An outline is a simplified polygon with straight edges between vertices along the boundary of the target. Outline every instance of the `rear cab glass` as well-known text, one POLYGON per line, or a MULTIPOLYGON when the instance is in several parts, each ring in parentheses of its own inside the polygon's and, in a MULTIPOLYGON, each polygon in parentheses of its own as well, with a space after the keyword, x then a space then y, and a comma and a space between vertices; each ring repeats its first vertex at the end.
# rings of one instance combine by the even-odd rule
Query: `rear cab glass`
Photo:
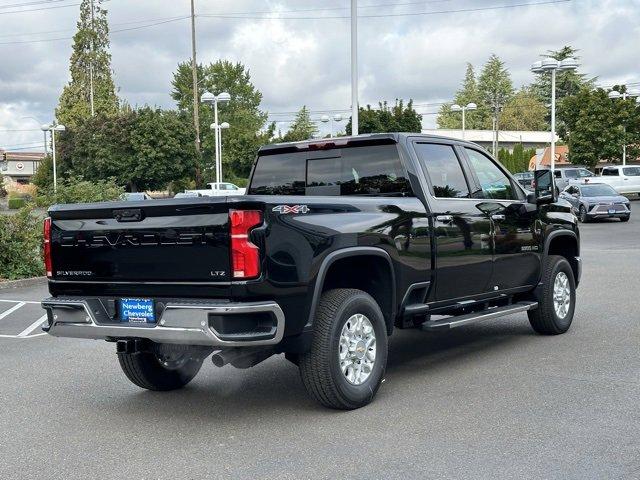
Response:
POLYGON ((259 156, 254 171, 248 193, 255 195, 312 195, 325 196, 348 195, 412 195, 406 172, 401 162, 396 144, 356 146, 263 155, 259 156))

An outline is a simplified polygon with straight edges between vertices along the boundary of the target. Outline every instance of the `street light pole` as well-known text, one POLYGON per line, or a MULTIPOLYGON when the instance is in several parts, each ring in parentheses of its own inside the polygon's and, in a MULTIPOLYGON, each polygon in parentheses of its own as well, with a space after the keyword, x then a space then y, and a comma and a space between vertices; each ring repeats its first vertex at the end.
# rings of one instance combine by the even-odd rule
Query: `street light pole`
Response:
POLYGON ((556 69, 551 69, 551 88, 552 92, 551 99, 551 129, 550 166, 552 173, 555 169, 555 143, 556 121, 556 69))
POLYGON ((43 130, 47 130, 51 132, 52 142, 52 152, 53 174, 53 179, 54 193, 58 192, 57 191, 57 170, 56 155, 55 132, 61 132, 66 130, 66 127, 64 125, 58 124, 54 121, 51 125, 43 125, 42 128, 43 130))
POLYGON ((220 183, 222 179, 221 148, 221 136, 218 115, 218 102, 222 103, 226 103, 230 101, 231 97, 229 93, 223 92, 217 95, 217 96, 209 92, 205 92, 201 98, 201 102, 212 104, 214 109, 214 122, 210 128, 214 130, 215 140, 215 161, 216 183, 220 183))
MULTIPOLYGON (((613 100, 620 99, 620 98, 624 101, 629 97, 633 98, 639 95, 635 93, 629 93, 626 91, 622 93, 615 90, 613 90, 608 93, 608 97, 613 100)), ((624 137, 623 144, 623 150, 622 165, 625 166, 626 164, 626 123, 623 123, 623 133, 624 137)))
POLYGON ((458 111, 462 112, 462 139, 465 140, 466 122, 466 111, 468 110, 472 111, 477 109, 477 105, 474 103, 469 103, 465 106, 461 106, 457 104, 453 104, 451 107, 451 111, 458 112, 458 111))
POLYGON ((351 0, 351 90, 352 124, 352 135, 358 135, 359 131, 359 121, 358 117, 359 113, 358 106, 358 80, 357 57, 357 0, 351 0))
POLYGON ((555 169, 555 154, 556 132, 556 71, 562 71, 575 70, 578 66, 577 60, 569 58, 559 61, 553 58, 549 57, 541 61, 538 61, 532 64, 531 71, 538 74, 550 72, 551 76, 551 128, 550 151, 551 156, 550 161, 550 169, 553 173, 555 169))

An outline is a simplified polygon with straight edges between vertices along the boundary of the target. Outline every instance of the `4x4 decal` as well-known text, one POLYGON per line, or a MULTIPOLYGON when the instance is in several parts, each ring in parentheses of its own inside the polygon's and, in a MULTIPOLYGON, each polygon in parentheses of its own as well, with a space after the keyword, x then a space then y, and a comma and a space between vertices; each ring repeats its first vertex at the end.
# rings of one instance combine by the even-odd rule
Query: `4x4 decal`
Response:
POLYGON ((304 214, 308 213, 310 209, 307 205, 280 205, 273 207, 272 211, 277 212, 281 214, 290 214, 288 213, 300 214, 298 213, 304 214))

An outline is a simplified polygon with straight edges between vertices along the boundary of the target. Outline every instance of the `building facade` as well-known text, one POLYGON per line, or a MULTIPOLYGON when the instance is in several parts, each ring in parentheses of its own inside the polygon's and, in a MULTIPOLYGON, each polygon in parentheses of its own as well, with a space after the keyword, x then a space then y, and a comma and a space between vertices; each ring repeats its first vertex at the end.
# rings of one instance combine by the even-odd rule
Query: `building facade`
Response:
MULTIPOLYGON (((516 144, 521 144, 525 149, 536 148, 543 148, 550 144, 550 132, 546 131, 498 131, 498 149, 503 148, 512 151, 516 144)), ((495 132, 492 130, 465 130, 464 140, 476 143, 490 151, 495 138, 495 132)), ((436 135, 458 139, 463 139, 462 130, 452 129, 423 129, 421 133, 436 135)), ((558 141, 557 135, 555 140, 558 141)))
POLYGON ((13 152, 0 150, 0 174, 5 182, 12 183, 18 183, 23 184, 30 183, 32 177, 36 172, 39 167, 41 162, 45 155, 40 152, 13 152))

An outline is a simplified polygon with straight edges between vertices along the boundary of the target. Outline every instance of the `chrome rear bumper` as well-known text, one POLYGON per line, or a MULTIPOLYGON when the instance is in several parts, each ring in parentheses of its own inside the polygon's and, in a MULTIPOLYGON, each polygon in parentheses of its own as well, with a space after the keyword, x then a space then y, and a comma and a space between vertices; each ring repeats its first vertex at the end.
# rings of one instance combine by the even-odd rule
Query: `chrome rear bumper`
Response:
POLYGON ((42 307, 47 311, 48 321, 45 329, 51 336, 109 340, 127 338, 142 338, 161 343, 215 346, 225 347, 272 345, 279 343, 283 339, 285 319, 282 310, 276 302, 218 303, 190 303, 166 302, 156 324, 139 324, 108 322, 99 322, 86 299, 51 298, 42 301, 42 307), (246 336, 240 340, 222 339, 209 323, 209 314, 224 315, 254 314, 252 313, 268 313, 273 317, 274 327, 269 335, 260 335, 259 339, 253 340, 246 336))

